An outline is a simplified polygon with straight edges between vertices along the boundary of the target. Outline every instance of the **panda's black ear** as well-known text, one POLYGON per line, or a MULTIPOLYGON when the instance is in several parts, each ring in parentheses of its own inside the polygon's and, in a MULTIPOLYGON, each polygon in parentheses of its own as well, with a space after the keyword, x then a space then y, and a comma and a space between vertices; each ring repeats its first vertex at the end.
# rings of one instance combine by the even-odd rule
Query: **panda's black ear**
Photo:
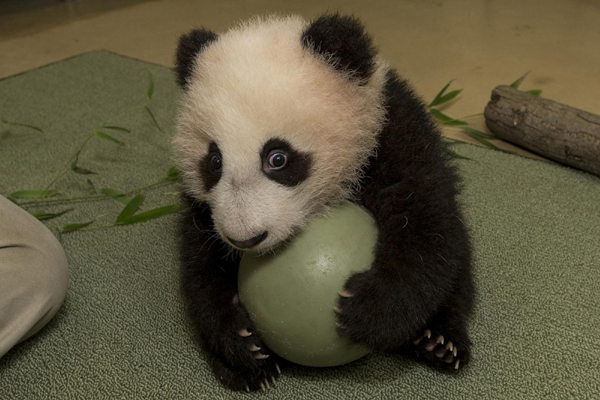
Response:
POLYGON ((218 38, 217 34, 211 31, 204 29, 195 29, 181 36, 178 45, 176 55, 176 62, 175 71, 177 75, 177 81, 180 86, 185 89, 188 83, 188 79, 191 75, 196 57, 203 49, 218 38))
POLYGON ((302 34, 302 43, 304 47, 327 57, 336 69, 351 72, 351 77, 363 83, 367 81, 374 71, 374 59, 377 53, 371 39, 358 19, 350 16, 342 16, 338 14, 324 15, 311 23, 302 34))

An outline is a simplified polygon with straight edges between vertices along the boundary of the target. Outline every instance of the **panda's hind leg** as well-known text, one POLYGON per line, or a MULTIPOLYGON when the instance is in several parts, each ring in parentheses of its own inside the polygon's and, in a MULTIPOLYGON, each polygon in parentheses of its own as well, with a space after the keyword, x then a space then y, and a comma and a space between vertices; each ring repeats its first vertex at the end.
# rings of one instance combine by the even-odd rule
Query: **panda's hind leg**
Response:
POLYGON ((408 354, 426 362, 431 365, 445 369, 456 370, 461 369, 469 363, 471 343, 467 328, 468 318, 471 312, 473 297, 473 285, 468 282, 459 289, 452 293, 434 316, 429 319, 427 323, 417 335, 403 346, 403 350, 408 354))

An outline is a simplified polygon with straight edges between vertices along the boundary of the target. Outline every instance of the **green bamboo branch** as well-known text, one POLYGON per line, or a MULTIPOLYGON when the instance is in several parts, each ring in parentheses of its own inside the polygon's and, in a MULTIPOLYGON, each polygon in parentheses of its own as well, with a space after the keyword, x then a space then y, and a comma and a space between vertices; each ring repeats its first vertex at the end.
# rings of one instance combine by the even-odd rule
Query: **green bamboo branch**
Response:
POLYGON ((164 183, 172 181, 171 179, 167 178, 163 179, 163 180, 138 188, 135 189, 125 193, 126 195, 130 195, 141 191, 146 189, 154 187, 164 183))
MULTIPOLYGON (((98 130, 106 126, 107 124, 116 119, 129 114, 139 109, 144 108, 148 111, 158 129, 162 132, 154 116, 151 111, 147 106, 150 103, 154 89, 154 84, 152 74, 148 70, 149 82, 149 87, 147 93, 147 99, 144 103, 136 105, 121 113, 111 117, 105 121, 98 127, 94 128, 90 134, 76 152, 73 156, 72 155, 61 170, 44 189, 45 192, 53 186, 66 172, 69 168, 72 162, 80 153, 92 137, 99 135, 98 130)), ((111 137, 107 137, 108 135, 103 134, 104 138, 119 142, 111 137)))
POLYGON ((43 133, 43 131, 41 128, 34 126, 26 124, 21 123, 13 122, 3 119, 0 118, 0 127, 3 125, 10 125, 15 126, 24 127, 36 130, 37 131, 43 133))
MULTIPOLYGON (((49 199, 37 200, 21 203, 19 203, 19 206, 31 205, 46 204, 53 204, 69 202, 76 201, 84 201, 102 199, 112 199, 112 197, 107 195, 95 195, 93 196, 84 196, 67 198, 57 199, 49 199)), ((169 182, 174 181, 171 179, 165 178, 151 184, 136 188, 124 193, 126 195, 130 195, 141 191, 150 188, 169 182)))
POLYGON ((80 153, 84 148, 91 138, 92 139, 96 135, 96 131, 115 119, 133 112, 140 108, 147 106, 150 100, 146 100, 143 104, 135 106, 131 108, 126 111, 119 114, 108 119, 101 124, 100 127, 94 128, 83 143, 73 155, 71 156, 62 169, 47 186, 44 190, 47 190, 51 188, 53 184, 57 182, 67 171, 70 167, 71 163, 80 153))
POLYGON ((49 190, 52 186, 70 167, 71 163, 79 154, 83 149, 85 146, 94 135, 93 131, 86 139, 76 152, 70 157, 61 170, 46 187, 44 190, 45 191, 49 190))

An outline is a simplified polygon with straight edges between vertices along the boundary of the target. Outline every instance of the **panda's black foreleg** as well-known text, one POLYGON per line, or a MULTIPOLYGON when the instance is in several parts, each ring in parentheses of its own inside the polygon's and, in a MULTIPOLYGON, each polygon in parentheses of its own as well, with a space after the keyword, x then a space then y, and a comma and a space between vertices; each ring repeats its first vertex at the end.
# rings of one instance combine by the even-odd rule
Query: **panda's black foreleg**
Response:
POLYGON ((258 335, 248 315, 239 302, 237 291, 237 276, 239 257, 227 256, 227 250, 214 232, 209 208, 202 205, 195 205, 188 199, 188 209, 181 222, 182 245, 180 250, 181 258, 181 283, 189 314, 193 324, 198 333, 208 361, 219 380, 228 387, 237 390, 249 390, 265 389, 281 374, 277 356, 270 352, 258 335))
MULTIPOLYGON (((468 357, 469 342, 465 324, 472 307, 473 295, 470 267, 470 253, 468 237, 457 206, 453 199, 445 199, 434 192, 420 191, 419 185, 402 182, 391 187, 379 189, 364 198, 363 205, 373 213, 379 229, 378 247, 375 252, 375 259, 370 270, 350 276, 340 294, 339 327, 353 340, 382 351, 395 351, 417 340, 425 334, 428 340, 421 339, 426 360, 438 362, 437 347, 430 349, 437 351, 430 357, 428 348, 431 340, 436 341, 441 334, 445 345, 452 340, 452 355, 456 344, 457 357, 461 348, 468 357)), ((443 353, 442 364, 449 355, 443 353)), ((453 356, 453 363, 459 359, 453 356)))

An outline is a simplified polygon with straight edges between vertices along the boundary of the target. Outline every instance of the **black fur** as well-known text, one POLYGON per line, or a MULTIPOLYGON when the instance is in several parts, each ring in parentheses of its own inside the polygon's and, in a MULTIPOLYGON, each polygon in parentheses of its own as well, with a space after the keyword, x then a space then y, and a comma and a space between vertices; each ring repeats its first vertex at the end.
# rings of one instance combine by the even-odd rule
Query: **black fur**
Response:
POLYGON ((247 384, 249 389, 255 390, 259 388, 259 381, 278 375, 276 363, 281 363, 277 356, 269 352, 258 336, 248 315, 239 303, 234 303, 237 293, 237 274, 240 257, 233 255, 227 256, 226 246, 215 235, 210 209, 206 205, 196 204, 190 197, 182 195, 186 211, 181 217, 180 234, 182 241, 180 246, 181 284, 188 312, 200 337, 202 347, 215 374, 226 386, 238 390, 244 390, 247 384), (263 348, 259 352, 270 356, 265 359, 257 359, 253 356, 258 353, 248 349, 253 345, 263 348), (254 334, 244 338, 238 334, 243 328, 254 334))
POLYGON ((193 69, 195 57, 202 51, 204 47, 215 41, 218 37, 216 33, 205 29, 195 29, 180 37, 176 53, 175 69, 178 83, 182 88, 186 88, 193 69))
POLYGON ((220 179, 222 174, 223 165, 224 160, 218 146, 215 142, 211 142, 209 146, 209 152, 205 157, 201 159, 199 163, 199 167, 204 186, 206 191, 208 191, 218 183, 220 179), (214 155, 220 158, 221 168, 217 170, 211 166, 211 162, 214 155))
POLYGON ((296 150, 285 140, 274 138, 265 143, 261 152, 261 157, 263 164, 263 172, 271 179, 285 186, 292 187, 297 185, 306 179, 310 174, 310 170, 312 163, 312 159, 311 155, 300 152, 296 150), (269 168, 268 160, 270 151, 279 150, 287 156, 287 163, 282 169, 276 170, 269 168))
MULTIPOLYGON (((378 154, 370 158, 363 170, 365 177, 356 197, 358 202, 372 213, 378 225, 379 237, 374 263, 369 271, 353 275, 344 286, 352 297, 340 297, 341 313, 339 317, 341 327, 350 338, 378 350, 403 352, 435 365, 453 368, 464 365, 469 361, 470 341, 467 330, 467 322, 473 308, 474 288, 471 273, 470 242, 456 198, 460 190, 460 181, 456 170, 447 154, 439 132, 422 102, 402 79, 393 71, 388 74, 385 90, 387 122, 378 137, 378 154), (446 348, 451 342, 456 354, 446 348)), ((187 197, 188 210, 182 221, 182 284, 191 316, 200 333, 205 350, 216 374, 226 386, 236 389, 259 388, 258 382, 275 373, 276 356, 265 348, 255 332, 246 312, 232 301, 237 291, 237 272, 239 257, 226 257, 226 246, 215 234, 208 205, 193 205, 187 197), (256 361, 248 350, 248 343, 256 344, 269 358, 256 361), (245 328, 254 334, 244 339, 236 333, 245 328)), ((334 36, 334 44, 346 37, 364 37, 363 29, 337 32, 338 21, 350 21, 338 16, 326 16, 318 20, 304 35, 334 36)), ((363 46, 342 48, 340 66, 352 58, 355 72, 366 66, 359 78, 370 76, 372 66, 365 60, 372 59, 373 50, 367 39, 368 51, 363 46), (358 54, 356 60, 352 57, 355 50, 358 54)), ((262 157, 274 148, 265 146, 262 157)), ((283 143, 273 143, 277 149, 283 143)))
POLYGON ((344 286, 354 296, 341 298, 340 322, 348 328, 344 331, 354 340, 381 350, 397 350, 403 345, 418 353, 422 350, 420 346, 412 346, 409 339, 416 338, 427 328, 454 344, 458 349, 457 360, 468 361, 470 341, 467 332, 466 323, 473 306, 474 288, 471 274, 470 246, 468 234, 456 198, 460 189, 460 180, 438 132, 425 107, 405 82, 392 71, 389 75, 386 87, 387 109, 387 123, 380 135, 377 155, 371 158, 365 169, 365 178, 359 195, 360 203, 372 213, 378 225, 379 237, 375 261, 369 271, 352 276, 344 286))
POLYGON ((338 14, 325 15, 312 22, 302 35, 302 42, 305 47, 319 54, 330 57, 333 66, 337 69, 351 72, 353 77, 364 83, 372 75, 374 68, 374 59, 376 52, 371 39, 360 22, 355 18, 348 16, 342 16, 338 14))

